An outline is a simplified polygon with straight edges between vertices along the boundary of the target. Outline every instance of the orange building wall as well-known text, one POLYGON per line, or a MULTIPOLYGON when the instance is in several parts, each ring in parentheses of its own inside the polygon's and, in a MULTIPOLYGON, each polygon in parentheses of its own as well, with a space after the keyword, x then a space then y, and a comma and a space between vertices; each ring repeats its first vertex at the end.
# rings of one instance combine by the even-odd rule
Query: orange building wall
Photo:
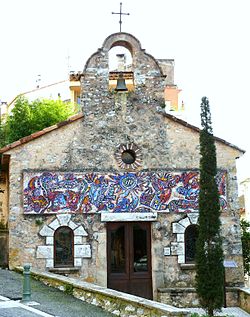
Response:
POLYGON ((165 96, 165 100, 171 102, 171 110, 178 111, 178 95, 181 90, 176 87, 177 86, 172 87, 170 86, 166 86, 164 94, 165 96))

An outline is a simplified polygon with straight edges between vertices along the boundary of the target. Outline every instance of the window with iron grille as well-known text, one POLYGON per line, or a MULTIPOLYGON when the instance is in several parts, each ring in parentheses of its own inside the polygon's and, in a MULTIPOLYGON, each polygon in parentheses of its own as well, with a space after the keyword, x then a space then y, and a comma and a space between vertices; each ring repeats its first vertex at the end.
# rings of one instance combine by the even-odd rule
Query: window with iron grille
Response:
POLYGON ((57 229, 54 234, 54 266, 57 267, 73 267, 74 265, 74 235, 72 229, 66 226, 62 226, 57 229))
POLYGON ((185 233, 185 263, 194 263, 195 261, 196 243, 196 242, 198 235, 198 226, 196 225, 190 225, 186 228, 185 233))

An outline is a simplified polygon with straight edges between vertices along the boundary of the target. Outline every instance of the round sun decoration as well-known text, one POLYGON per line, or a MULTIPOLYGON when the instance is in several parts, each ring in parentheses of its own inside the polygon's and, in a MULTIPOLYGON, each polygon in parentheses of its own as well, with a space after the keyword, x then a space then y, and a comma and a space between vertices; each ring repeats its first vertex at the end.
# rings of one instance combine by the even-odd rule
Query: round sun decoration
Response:
POLYGON ((115 157, 118 163, 119 167, 129 170, 134 170, 140 167, 142 162, 142 155, 141 151, 138 146, 133 143, 128 143, 130 144, 120 144, 116 153, 115 152, 115 157))

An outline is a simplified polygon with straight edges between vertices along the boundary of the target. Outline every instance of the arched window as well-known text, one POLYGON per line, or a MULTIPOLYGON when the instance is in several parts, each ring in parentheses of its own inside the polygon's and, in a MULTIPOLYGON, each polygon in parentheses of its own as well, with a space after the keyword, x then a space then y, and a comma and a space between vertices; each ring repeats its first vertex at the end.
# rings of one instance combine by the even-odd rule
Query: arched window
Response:
POLYGON ((130 51, 126 47, 118 45, 110 49, 109 54, 109 70, 110 72, 115 71, 131 71, 132 69, 132 59, 133 59, 130 51))
POLYGON ((74 235, 72 229, 66 226, 62 226, 57 229, 54 234, 54 267, 73 267, 74 265, 74 235))
POLYGON ((132 62, 133 60, 132 55, 129 49, 123 46, 118 45, 110 49, 109 54, 109 88, 110 92, 115 90, 117 85, 117 81, 120 75, 122 74, 122 79, 124 79, 124 82, 127 89, 131 91, 134 90, 134 77, 132 69, 132 62))
POLYGON ((195 258, 196 246, 196 242, 198 235, 198 226, 196 225, 190 225, 186 228, 185 233, 185 263, 194 263, 195 258))

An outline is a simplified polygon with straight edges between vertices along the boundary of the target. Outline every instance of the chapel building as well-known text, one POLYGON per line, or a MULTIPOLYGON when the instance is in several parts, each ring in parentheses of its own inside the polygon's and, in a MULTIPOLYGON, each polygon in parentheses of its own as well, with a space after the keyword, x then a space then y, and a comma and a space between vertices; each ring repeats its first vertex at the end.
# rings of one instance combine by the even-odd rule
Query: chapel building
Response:
MULTIPOLYGON (((199 129, 165 111, 165 88, 177 89, 174 80, 174 62, 170 60, 157 60, 143 49, 139 41, 131 34, 120 32, 106 38, 102 47, 89 58, 81 76, 81 98, 82 112, 64 122, 35 133, 1 149, 3 170, 5 174, 4 191, 1 195, 4 199, 9 232, 9 269, 28 263, 37 269, 76 276, 85 281, 177 306, 198 306, 194 285, 195 281, 194 247, 198 232, 199 160, 199 129), (123 46, 130 51, 132 58, 131 69, 123 76, 123 71, 109 73, 109 51, 116 46, 123 46), (116 80, 120 86, 110 90, 110 80, 116 80), (132 83, 134 89, 126 90, 126 76, 132 83)), ((239 216, 238 191, 235 159, 242 155, 245 151, 215 136, 218 170, 217 181, 220 198, 223 245, 225 260, 237 263, 235 268, 226 268, 226 281, 228 304, 237 305, 237 290, 244 282, 239 216)))

